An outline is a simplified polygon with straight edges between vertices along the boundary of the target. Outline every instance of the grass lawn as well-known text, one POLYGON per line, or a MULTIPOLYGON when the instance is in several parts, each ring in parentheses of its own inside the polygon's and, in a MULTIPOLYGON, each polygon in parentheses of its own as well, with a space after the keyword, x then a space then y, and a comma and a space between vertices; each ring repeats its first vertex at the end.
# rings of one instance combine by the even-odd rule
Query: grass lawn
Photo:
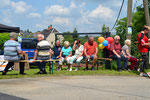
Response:
MULTIPOLYGON (((65 69, 64 67, 62 71, 56 71, 56 66, 54 66, 54 74, 49 74, 49 69, 47 65, 46 68, 48 74, 44 75, 39 75, 35 74, 40 70, 36 67, 38 66, 32 66, 30 70, 27 70, 24 72, 28 74, 26 75, 21 75, 17 74, 19 73, 19 71, 15 71, 13 70, 8 72, 7 75, 3 76, 2 76, 0 71, 0 79, 5 79, 16 78, 20 78, 35 77, 44 77, 59 76, 66 76, 81 75, 116 75, 120 76, 118 75, 127 76, 138 76, 139 72, 135 71, 123 71, 119 72, 115 70, 108 70, 103 67, 99 67, 99 70, 91 71, 92 70, 86 71, 85 72, 83 66, 82 69, 81 67, 79 71, 75 72, 74 69, 75 69, 74 67, 72 72, 67 71, 66 68, 67 70, 66 66, 65 69)), ((150 70, 146 70, 149 71, 150 71, 150 70)))

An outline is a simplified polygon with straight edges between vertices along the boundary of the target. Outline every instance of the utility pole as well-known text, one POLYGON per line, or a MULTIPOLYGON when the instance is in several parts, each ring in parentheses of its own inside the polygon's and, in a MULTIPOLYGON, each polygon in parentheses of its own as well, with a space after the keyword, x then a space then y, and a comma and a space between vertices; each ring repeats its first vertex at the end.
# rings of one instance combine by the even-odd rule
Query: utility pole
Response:
MULTIPOLYGON (((143 0, 144 8, 145 17, 146 25, 149 26, 150 26, 150 20, 149 11, 148 4, 148 0, 143 0)), ((149 31, 148 38, 150 38, 150 33, 149 31)))
MULTIPOLYGON (((148 0, 143 0, 144 9, 145 17, 146 25, 149 26, 150 26, 150 22, 149 11, 148 4, 148 0)), ((149 64, 150 62, 150 50, 149 52, 149 64)), ((150 31, 148 34, 148 38, 150 38, 150 31)))
POLYGON ((133 0, 128 0, 127 14, 127 31, 126 38, 130 40, 131 40, 131 35, 128 31, 128 27, 132 26, 132 4, 133 0))
MULTIPOLYGON (((128 39, 131 40, 131 34, 132 34, 132 2, 133 2, 133 0, 128 0, 128 7, 127 7, 127 34, 126 34, 126 39, 128 39), (130 27, 130 30, 129 30, 129 27, 130 27), (129 32, 130 31, 130 32, 129 32)), ((131 46, 129 47, 129 51, 131 51, 131 46)))

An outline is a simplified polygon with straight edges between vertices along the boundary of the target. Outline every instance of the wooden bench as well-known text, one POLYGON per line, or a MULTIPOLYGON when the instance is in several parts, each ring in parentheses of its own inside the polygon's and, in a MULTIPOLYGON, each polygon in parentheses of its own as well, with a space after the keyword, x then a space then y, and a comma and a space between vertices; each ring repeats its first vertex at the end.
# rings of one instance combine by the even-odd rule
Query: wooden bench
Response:
MULTIPOLYGON (((14 62, 14 70, 19 70, 19 62, 23 62, 27 65, 24 67, 29 70, 30 68, 29 63, 33 63, 32 62, 31 60, 21 60, 14 62), (26 63, 27 63, 28 64, 26 64, 26 63)), ((50 60, 36 60, 33 62, 49 62, 49 73, 52 74, 53 74, 53 63, 57 61, 60 61, 58 60, 54 60, 48 59, 50 60)), ((10 62, 7 60, 0 60, 0 62, 10 62)))
MULTIPOLYGON (((98 60, 110 61, 110 67, 111 71, 113 66, 111 66, 111 61, 114 59, 108 58, 97 58, 97 60, 98 60)), ((142 61, 142 59, 137 59, 138 63, 142 61)))

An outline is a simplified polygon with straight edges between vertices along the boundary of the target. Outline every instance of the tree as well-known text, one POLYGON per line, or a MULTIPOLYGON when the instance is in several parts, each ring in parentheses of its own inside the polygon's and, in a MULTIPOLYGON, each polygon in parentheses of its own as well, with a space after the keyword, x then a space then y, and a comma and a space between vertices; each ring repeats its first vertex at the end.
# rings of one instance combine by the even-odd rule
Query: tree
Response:
POLYGON ((76 35, 73 35, 73 38, 76 39, 79 37, 78 32, 76 28, 75 27, 72 33, 76 33, 76 35))
POLYGON ((106 31, 106 27, 104 23, 102 27, 102 32, 105 33, 106 31))
MULTIPOLYGON (((143 27, 146 23, 145 21, 144 10, 143 6, 142 5, 137 7, 137 12, 133 13, 132 22, 132 31, 133 29, 132 33, 133 32, 131 36, 132 45, 131 46, 131 54, 137 57, 141 56, 140 55, 138 51, 138 45, 134 42, 138 41, 138 37, 137 39, 139 33, 143 27)), ((115 28, 117 33, 117 35, 119 35, 121 39, 120 38, 121 42, 120 40, 122 47, 124 44, 124 42, 126 38, 126 34, 127 18, 125 17, 121 19, 117 22, 117 27, 115 28)), ((149 4, 150 2, 150 0, 149 0, 149 4)), ((150 9, 150 6, 149 7, 150 9)))
POLYGON ((4 44, 8 39, 9 41, 10 35, 9 37, 9 33, 0 33, 0 50, 3 50, 4 46, 4 44))
MULTIPOLYGON (((110 32, 109 31, 109 27, 106 27, 105 23, 104 25, 103 23, 102 29, 102 33, 110 32)), ((105 37, 104 36, 103 33, 101 36, 105 37)))

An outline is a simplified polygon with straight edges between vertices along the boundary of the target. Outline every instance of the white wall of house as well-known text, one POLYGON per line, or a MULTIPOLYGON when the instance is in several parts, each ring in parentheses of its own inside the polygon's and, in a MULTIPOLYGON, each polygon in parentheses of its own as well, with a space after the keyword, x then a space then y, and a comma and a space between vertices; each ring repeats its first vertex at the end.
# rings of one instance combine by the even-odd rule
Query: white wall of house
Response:
MULTIPOLYGON (((50 44, 50 45, 52 48, 55 44, 55 33, 50 33, 48 37, 46 39, 50 44)), ((62 35, 58 35, 57 37, 58 41, 59 39, 61 43, 63 42, 64 38, 62 35)))

